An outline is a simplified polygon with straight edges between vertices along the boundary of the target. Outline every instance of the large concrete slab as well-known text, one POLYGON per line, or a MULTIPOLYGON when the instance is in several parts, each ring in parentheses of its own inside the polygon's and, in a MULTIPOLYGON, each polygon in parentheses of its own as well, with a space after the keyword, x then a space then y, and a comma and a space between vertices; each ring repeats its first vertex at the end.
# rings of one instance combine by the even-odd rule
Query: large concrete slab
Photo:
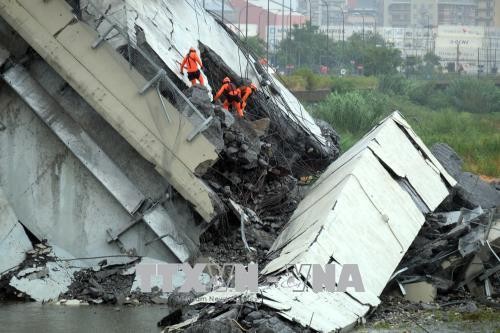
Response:
POLYGON ((332 164, 315 183, 302 201, 270 250, 273 256, 278 255, 262 270, 264 274, 278 274, 282 279, 287 277, 283 270, 290 270, 303 281, 311 282, 312 276, 302 267, 313 264, 336 264, 335 283, 339 281, 341 267, 350 264, 357 265, 365 291, 349 289, 344 293, 334 292, 322 292, 317 294, 312 291, 295 293, 284 285, 264 290, 264 295, 286 310, 279 310, 280 314, 289 319, 294 318, 304 325, 320 331, 333 331, 351 326, 371 308, 380 304, 379 297, 400 261, 418 233, 425 220, 424 214, 435 209, 449 194, 449 190, 457 183, 441 166, 398 112, 394 112, 371 131, 358 143, 332 164), (335 316, 330 321, 329 314, 333 312, 335 316))
MULTIPOLYGON (((3 79, 7 82, 78 159, 123 207, 132 217, 146 198, 90 136, 78 125, 48 93, 29 73, 23 66, 17 65, 12 67, 2 74, 3 79)), ((197 247, 188 236, 192 234, 196 234, 196 230, 191 230, 191 233, 184 232, 185 229, 196 228, 189 220, 182 223, 177 223, 178 229, 174 220, 159 204, 143 218, 146 223, 156 235, 160 241, 182 262, 186 261, 197 251, 197 247), (165 237, 168 233, 169 237, 165 237)), ((103 228, 102 233, 106 232, 103 228)))
POLYGON ((71 117, 66 114, 62 108, 28 72, 24 67, 17 65, 3 73, 2 77, 19 95, 72 152, 109 191, 115 198, 130 214, 134 214, 145 199, 144 195, 139 191, 118 167, 94 141, 71 117))
POLYGON ((54 0, 47 2, 18 0, 14 1, 2 0, 0 4, 0 14, 72 87, 144 157, 155 165, 160 173, 168 180, 185 199, 191 202, 198 213, 207 221, 211 221, 219 211, 220 203, 217 197, 197 175, 217 160, 218 157, 214 146, 202 135, 198 135, 193 141, 187 143, 186 138, 194 129, 193 125, 166 101, 166 107, 171 119, 170 123, 165 116, 160 100, 153 89, 140 96, 138 92, 147 81, 129 66, 126 62, 111 46, 104 44, 97 49, 92 49, 91 45, 97 37, 96 32, 82 22, 74 21, 70 7, 62 0, 54 0), (53 20, 54 13, 58 13, 58 20, 53 20))
MULTIPOLYGON (((14 92, 4 85, 0 91, 0 121, 6 128, 0 132, 0 183, 18 219, 39 239, 47 239, 50 244, 65 249, 76 257, 83 257, 121 254, 120 248, 115 244, 107 242, 106 229, 118 230, 131 221, 131 216, 127 211, 69 150, 59 139, 14 92)), ((126 249, 134 249, 143 255, 171 262, 179 261, 162 242, 146 243, 158 237, 146 224, 140 223, 132 228, 120 238, 126 249)))

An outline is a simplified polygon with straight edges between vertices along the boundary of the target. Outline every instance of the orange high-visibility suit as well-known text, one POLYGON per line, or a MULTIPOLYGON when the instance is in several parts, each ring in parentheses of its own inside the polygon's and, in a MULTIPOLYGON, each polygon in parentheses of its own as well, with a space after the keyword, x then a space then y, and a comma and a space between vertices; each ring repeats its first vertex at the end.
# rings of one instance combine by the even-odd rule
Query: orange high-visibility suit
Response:
POLYGON ((236 111, 239 118, 243 117, 243 112, 241 108, 241 93, 234 83, 228 82, 225 79, 225 83, 221 87, 215 96, 213 101, 217 101, 223 94, 226 98, 223 105, 225 109, 229 111, 229 107, 231 104, 236 111))
POLYGON ((184 58, 181 64, 180 68, 181 74, 184 74, 184 69, 186 69, 188 74, 188 79, 191 81, 192 85, 196 84, 197 79, 201 85, 204 85, 204 79, 198 67, 203 68, 203 65, 194 48, 191 48, 188 54, 184 58))
POLYGON ((242 111, 244 112, 245 109, 247 104, 247 101, 251 94, 255 91, 257 87, 252 83, 248 86, 243 86, 239 88, 241 93, 241 100, 242 98, 241 107, 242 111))

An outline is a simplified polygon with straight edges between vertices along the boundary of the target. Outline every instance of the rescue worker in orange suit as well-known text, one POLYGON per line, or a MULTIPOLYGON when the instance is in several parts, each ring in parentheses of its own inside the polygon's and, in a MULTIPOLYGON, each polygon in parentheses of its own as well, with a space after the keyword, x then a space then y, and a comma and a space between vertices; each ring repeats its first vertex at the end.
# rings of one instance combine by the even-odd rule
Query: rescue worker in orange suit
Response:
POLYGON ((255 84, 253 83, 249 83, 251 84, 247 86, 243 86, 239 88, 241 93, 241 97, 242 101, 241 102, 241 107, 243 113, 245 109, 247 104, 247 101, 251 94, 257 90, 257 88, 255 84))
POLYGON ((239 118, 243 118, 243 112, 241 108, 241 92, 232 81, 227 77, 223 79, 223 84, 217 93, 214 98, 214 102, 216 101, 223 95, 225 99, 223 106, 228 112, 231 105, 236 111, 239 118))
POLYGON ((187 69, 188 79, 191 81, 192 85, 195 85, 197 80, 199 81, 201 85, 204 85, 204 79, 200 72, 200 68, 205 69, 194 47, 191 47, 188 54, 184 58, 181 64, 180 69, 182 75, 184 75, 184 69, 187 69))

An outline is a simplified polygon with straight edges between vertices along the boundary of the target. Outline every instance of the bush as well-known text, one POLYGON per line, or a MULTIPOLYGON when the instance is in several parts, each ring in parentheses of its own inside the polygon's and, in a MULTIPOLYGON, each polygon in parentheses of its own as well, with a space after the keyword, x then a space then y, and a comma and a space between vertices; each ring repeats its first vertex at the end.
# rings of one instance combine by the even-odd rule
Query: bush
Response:
POLYGON ((408 96, 411 101, 418 104, 428 106, 433 109, 440 109, 444 108, 449 107, 449 98, 443 91, 438 89, 436 83, 432 81, 426 82, 420 82, 410 87, 408 91, 408 96))
POLYGON ((281 77, 286 87, 291 90, 302 91, 306 90, 307 86, 307 81, 304 77, 296 75, 292 75, 290 76, 285 76, 281 77))
POLYGON ((408 94, 408 96, 412 102, 422 105, 427 105, 429 96, 434 93, 436 86, 434 82, 423 82, 425 83, 420 83, 415 85, 409 89, 408 94))
POLYGON ((451 103, 458 109, 464 111, 474 113, 483 113, 496 112, 500 111, 500 89, 497 88, 492 81, 469 78, 462 78, 451 81, 448 87, 445 91, 446 95, 450 98, 451 103))
POLYGON ((356 90, 372 90, 376 88, 378 83, 377 78, 375 77, 355 76, 350 77, 331 77, 331 90, 340 93, 344 93, 356 90))
POLYGON ((343 94, 339 94, 335 92, 329 95, 326 100, 320 103, 313 112, 314 116, 322 119, 328 122, 338 130, 351 133, 356 135, 363 134, 372 127, 384 116, 390 112, 388 105, 387 97, 381 94, 373 92, 364 92, 354 91, 343 94))
POLYGON ((331 90, 332 85, 332 81, 331 77, 327 76, 320 75, 316 75, 313 79, 309 84, 308 86, 309 90, 331 90))
POLYGON ((297 78, 301 83, 305 82, 305 90, 314 90, 327 89, 331 89, 331 78, 328 76, 317 75, 311 70, 307 68, 302 68, 295 71, 290 77, 291 79, 284 80, 288 83, 290 83, 290 85, 287 84, 288 87, 292 87, 295 83, 292 81, 297 78))
POLYGON ((409 88, 409 81, 403 76, 399 74, 392 74, 388 75, 382 75, 378 77, 378 91, 388 94, 405 95, 409 88))

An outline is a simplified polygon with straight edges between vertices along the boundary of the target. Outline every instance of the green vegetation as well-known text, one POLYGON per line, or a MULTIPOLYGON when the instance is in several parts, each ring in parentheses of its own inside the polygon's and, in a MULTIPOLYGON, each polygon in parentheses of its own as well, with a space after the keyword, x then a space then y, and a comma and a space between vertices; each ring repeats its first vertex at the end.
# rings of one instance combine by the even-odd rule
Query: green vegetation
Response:
MULTIPOLYGON (((292 90, 328 90, 332 93, 323 101, 310 107, 313 115, 331 123, 341 136, 342 149, 346 150, 380 120, 395 110, 400 110, 428 146, 440 141, 448 144, 465 160, 465 170, 500 178, 500 90, 489 79, 466 78, 453 73, 446 74, 447 86, 430 78, 444 77, 438 57, 431 53, 422 56, 409 56, 403 61, 400 52, 378 34, 353 34, 344 42, 330 40, 314 26, 294 27, 291 35, 281 41, 276 53, 272 55, 272 65, 282 70, 287 65, 299 69, 281 79, 292 90), (316 74, 321 70, 328 66, 331 74, 341 68, 346 69, 348 74, 358 73, 363 75, 342 77, 316 74)), ((248 41, 248 45, 260 57, 264 57, 265 45, 258 37, 248 41)))
POLYGON ((446 88, 439 88, 435 82, 427 82, 408 80, 401 76, 387 75, 378 78, 378 86, 367 90, 365 80, 372 82, 373 78, 362 78, 362 85, 351 88, 353 84, 352 78, 336 78, 330 80, 339 86, 350 87, 332 92, 326 99, 310 108, 314 116, 330 122, 339 132, 342 137, 341 145, 344 151, 351 146, 379 121, 395 110, 400 110, 428 146, 438 142, 446 142, 465 160, 464 168, 469 171, 494 177, 500 177, 500 108, 498 101, 500 90, 490 82, 471 79, 459 79, 453 82, 446 88), (468 94, 468 90, 473 90, 474 94, 468 94))
POLYGON ((341 94, 335 92, 331 94, 321 103, 315 108, 314 115, 332 124, 342 124, 342 130, 353 134, 364 133, 370 129, 375 123, 388 113, 387 108, 389 102, 386 95, 374 92, 363 92, 354 91, 341 94))
POLYGON ((345 42, 329 40, 325 34, 320 32, 317 27, 308 25, 304 27, 295 26, 292 31, 291 35, 280 42, 276 53, 272 55, 273 65, 282 69, 287 65, 291 65, 295 68, 305 67, 319 71, 320 66, 327 66, 331 68, 346 68, 352 72, 361 71, 367 76, 393 73, 397 73, 397 68, 403 64, 400 50, 396 49, 390 44, 385 41, 381 35, 370 32, 366 32, 364 35, 356 33, 349 37, 345 42))
POLYGON ((320 90, 325 89, 340 93, 356 90, 373 90, 377 88, 378 82, 377 78, 372 76, 351 76, 342 78, 333 76, 320 75, 314 74, 312 70, 306 68, 302 68, 297 70, 290 75, 281 77, 288 89, 301 91, 308 90, 320 90))
POLYGON ((467 79, 457 79, 452 81, 446 91, 447 94, 453 104, 457 109, 469 112, 487 113, 500 111, 500 91, 490 80, 480 80, 469 78, 467 79))
MULTIPOLYGON (((261 58, 265 57, 266 53, 266 44, 263 40, 256 36, 248 37, 246 41, 248 49, 252 51, 257 57, 261 58)), ((245 42, 245 39, 242 39, 243 42, 245 42)))

